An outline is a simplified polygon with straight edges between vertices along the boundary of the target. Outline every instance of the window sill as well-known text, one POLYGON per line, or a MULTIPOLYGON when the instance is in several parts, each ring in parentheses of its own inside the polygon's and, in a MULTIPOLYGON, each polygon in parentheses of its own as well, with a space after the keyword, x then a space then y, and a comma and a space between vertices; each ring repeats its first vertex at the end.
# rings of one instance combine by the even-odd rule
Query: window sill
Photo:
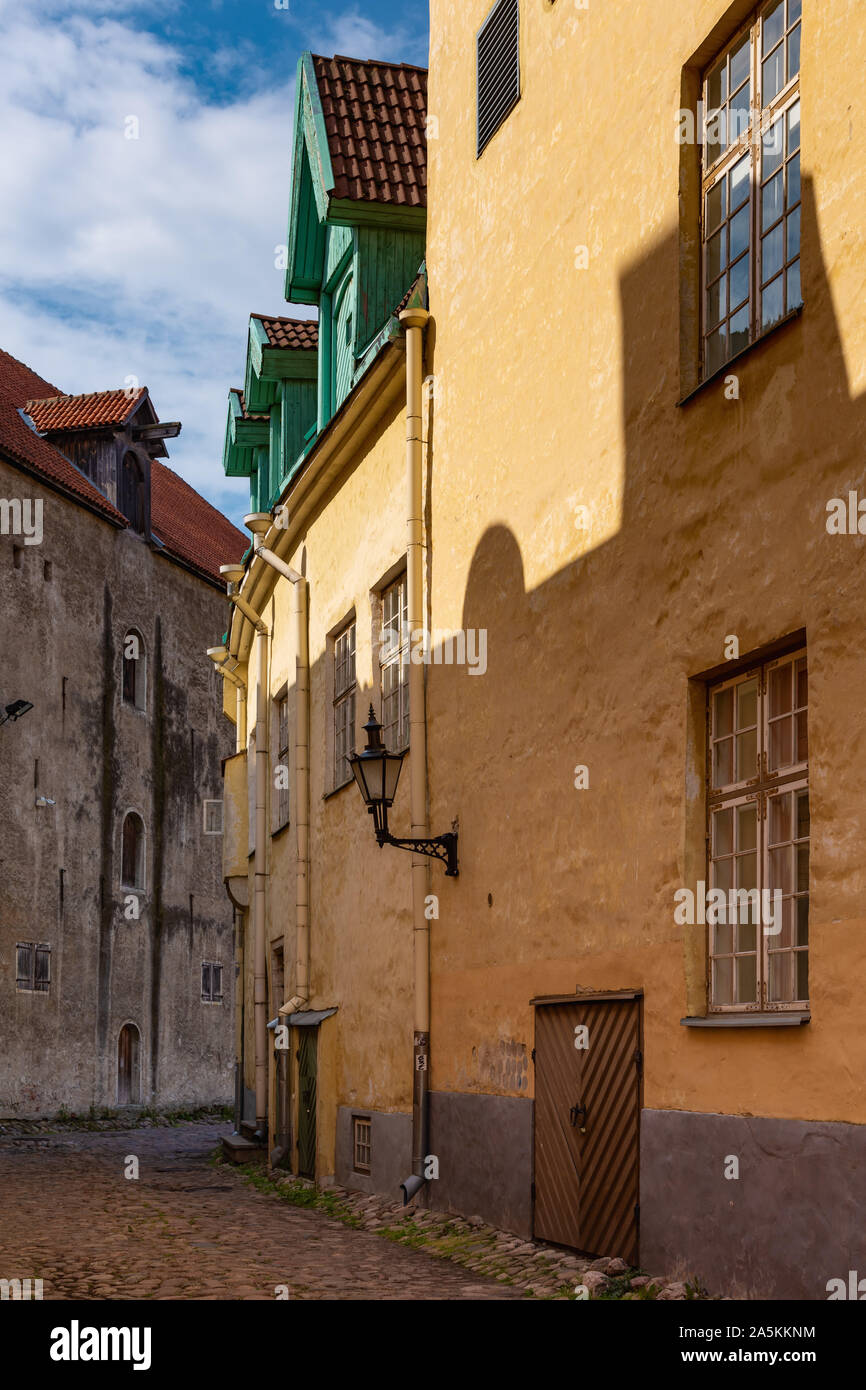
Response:
POLYGON ((809 1023, 812 1015, 808 1012, 794 1014, 776 1013, 756 1013, 747 1014, 712 1014, 705 1017, 690 1016, 680 1019, 681 1026, 696 1028, 739 1028, 796 1027, 809 1023))
POLYGON ((351 777, 323 794, 322 800, 327 801, 336 796, 348 787, 355 785, 355 777, 351 777))
POLYGON ((747 345, 709 376, 704 379, 693 389, 677 401, 677 408, 682 408, 719 379, 731 374, 732 367, 780 331, 802 316, 804 305, 801 304, 765 331, 752 342, 747 345))

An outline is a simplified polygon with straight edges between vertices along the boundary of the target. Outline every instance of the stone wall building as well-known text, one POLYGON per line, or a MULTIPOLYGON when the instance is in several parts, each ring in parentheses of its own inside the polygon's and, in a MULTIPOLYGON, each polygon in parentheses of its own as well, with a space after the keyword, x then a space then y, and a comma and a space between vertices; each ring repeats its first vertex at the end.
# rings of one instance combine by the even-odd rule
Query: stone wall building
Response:
POLYGON ((238 752, 227 764, 226 878, 246 910, 244 1074, 253 1135, 269 1111, 270 1158, 326 1183, 423 1193, 421 1200, 575 1248, 668 1269, 678 1262, 712 1288, 753 1297, 825 1298, 831 1281, 866 1266, 864 916, 863 545, 866 318, 862 288, 866 179, 856 159, 858 116, 838 96, 866 53, 866 29, 854 5, 709 0, 673 7, 432 0, 430 85, 418 70, 306 55, 299 69, 286 299, 319 305, 316 403, 288 436, 276 391, 291 375, 268 328, 251 330, 245 402, 233 408, 225 462, 251 475, 256 549, 231 579, 234 611, 227 642, 227 712, 237 720, 238 752), (388 828, 403 840, 458 833, 459 872, 376 840, 345 755, 363 746, 371 701, 393 752, 407 752, 388 828), (417 277, 414 237, 423 226, 426 267, 417 277), (277 799, 281 766, 290 770, 287 801, 277 799))
POLYGON ((229 749, 215 709, 215 679, 197 655, 222 615, 217 560, 244 552, 242 535, 161 461, 180 425, 160 423, 146 390, 67 396, 6 353, 0 353, 0 719, 0 1116, 28 1116, 128 1104, 179 1106, 229 1101, 232 1088, 232 913, 220 883, 221 758, 229 749))

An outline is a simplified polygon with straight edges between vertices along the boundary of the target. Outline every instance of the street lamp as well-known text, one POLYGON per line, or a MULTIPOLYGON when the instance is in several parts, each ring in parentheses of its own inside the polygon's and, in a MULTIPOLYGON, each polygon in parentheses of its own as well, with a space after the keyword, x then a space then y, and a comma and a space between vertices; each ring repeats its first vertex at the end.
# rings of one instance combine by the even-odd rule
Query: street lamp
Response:
POLYGON ((10 721, 14 722, 33 708, 33 704, 25 700, 17 700, 5 706, 5 712, 0 718, 0 725, 10 721))
POLYGON ((371 704, 368 723, 364 727, 367 734, 367 745, 362 752, 350 754, 349 761, 353 775, 374 822, 376 838, 380 848, 386 844, 439 859, 446 864, 446 876, 458 877, 457 833, 451 832, 435 837, 420 839, 401 839, 393 837, 388 828, 388 811, 394 801, 405 751, 401 753, 390 753, 381 742, 382 725, 377 721, 371 704))

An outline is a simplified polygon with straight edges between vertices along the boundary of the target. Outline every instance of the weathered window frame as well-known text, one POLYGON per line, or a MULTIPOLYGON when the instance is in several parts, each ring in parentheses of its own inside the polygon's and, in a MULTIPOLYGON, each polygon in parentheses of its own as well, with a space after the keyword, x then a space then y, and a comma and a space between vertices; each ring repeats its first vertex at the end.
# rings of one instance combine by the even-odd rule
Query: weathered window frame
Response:
POLYGON ((393 753, 409 748, 409 641, 407 576, 405 570, 380 592, 381 615, 381 642, 379 654, 382 737, 386 747, 393 753))
POLYGON ((741 924, 707 925, 707 996, 709 1013, 806 1012, 810 1006, 808 996, 771 1001, 771 959, 786 951, 791 958, 792 977, 798 956, 805 956, 808 968, 809 831, 804 837, 795 834, 796 801, 792 803, 791 838, 770 843, 771 803, 781 795, 805 791, 808 818, 808 660, 806 647, 800 647, 759 663, 753 663, 730 678, 707 683, 707 888, 750 887, 734 881, 739 875, 739 859, 755 853, 755 883, 761 904, 763 889, 783 888, 783 914, 787 913, 784 902, 805 900, 804 943, 798 940, 797 906, 791 908, 790 937, 788 941, 784 915, 780 935, 769 935, 760 921, 746 931, 754 930, 755 947, 740 949, 741 924), (754 775, 750 765, 740 777, 735 762, 732 767, 733 779, 714 785, 715 747, 730 738, 736 751, 737 735, 746 736, 756 729, 754 775), (770 767, 771 726, 783 719, 790 720, 792 760, 770 767), (770 689, 774 671, 790 666, 791 710, 772 715, 770 689), (739 959, 755 956, 756 999, 736 1002, 739 959), (757 679, 756 722, 737 730, 738 691, 757 679), (741 809, 755 807, 755 848, 742 849, 738 841, 741 809), (774 850, 789 847, 790 891, 776 881, 779 875, 772 858, 774 850), (730 1000, 718 1002, 717 963, 731 960, 730 1000), (728 690, 732 691, 731 731, 717 724, 717 697, 728 690), (730 847, 720 854, 717 836, 717 815, 732 811, 730 847), (805 889, 799 886, 798 871, 800 846, 806 846, 805 889), (798 703, 798 662, 804 663, 802 674, 806 684, 806 703, 798 703), (730 949, 718 950, 718 931, 730 931, 730 949), (732 866, 730 882, 720 882, 719 866, 730 861, 732 866), (797 756, 800 737, 805 741, 806 757, 797 756))
POLYGON ((353 780, 348 758, 355 750, 357 625, 354 616, 333 638, 333 712, 334 790, 338 789, 353 780))
POLYGON ((202 1002, 214 1004, 222 1004, 223 1000, 222 981, 222 962, 203 961, 201 967, 201 998, 202 1002))
POLYGON ((802 307, 800 264, 801 247, 802 181, 800 167, 800 36, 802 29, 802 0, 769 0, 757 9, 702 73, 701 238, 701 297, 700 380, 714 376, 724 365, 802 307), (748 83, 748 121, 745 129, 732 131, 734 138, 710 160, 710 133, 721 133, 723 141, 730 123, 731 100, 747 89, 741 83, 748 83), (733 266, 745 263, 746 277, 739 276, 740 293, 731 300, 731 223, 749 224, 746 252, 734 257, 733 266), (783 83, 764 105, 764 69, 780 50, 785 64, 783 83), (733 92, 726 90, 733 59, 743 50, 744 40, 748 43, 748 74, 733 92), (764 225, 763 208, 765 190, 773 185, 781 170, 781 211, 764 225), (765 249, 780 230, 782 243, 781 266, 763 283, 765 249), (764 52, 765 22, 777 14, 780 4, 784 13, 781 39, 764 52), (733 173, 747 159, 748 198, 733 205, 733 173), (721 69, 725 72, 725 90, 719 92, 720 106, 710 100, 710 84, 721 69), (712 290, 724 286, 724 313, 710 314, 712 290), (768 295, 778 285, 782 292, 781 308, 768 319, 768 295), (710 248, 721 234, 725 261, 717 267, 710 248), (780 154, 768 137, 778 121, 784 141, 780 154), (719 220, 710 221, 710 197, 719 188, 719 220), (725 346, 714 354, 710 345, 721 327, 725 328, 725 346), (796 71, 789 76, 789 56, 796 33, 796 71), (796 146, 789 146, 794 124, 788 115, 797 109, 796 146), (740 321, 733 340, 732 321, 740 321))
POLYGON ((289 768, 289 696, 287 691, 283 691, 274 701, 276 757, 273 766, 274 779, 273 818, 272 834, 276 834, 290 823, 290 786, 276 786, 276 770, 281 767, 289 768))
POLYGON ((370 1116, 352 1115, 352 1134, 353 1172, 369 1176, 372 1168, 372 1120, 370 1116))

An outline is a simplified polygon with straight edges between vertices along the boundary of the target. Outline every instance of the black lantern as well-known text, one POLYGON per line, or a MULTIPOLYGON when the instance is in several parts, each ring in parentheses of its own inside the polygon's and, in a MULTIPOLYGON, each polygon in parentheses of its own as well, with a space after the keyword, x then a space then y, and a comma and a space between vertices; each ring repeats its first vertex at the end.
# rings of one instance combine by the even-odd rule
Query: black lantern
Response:
POLYGON ((368 722, 364 727, 367 734, 367 746, 360 754, 354 753, 349 757, 350 766, 369 812, 373 818, 377 842, 381 848, 385 843, 442 860, 446 865, 446 876, 458 876, 457 834, 453 832, 427 839, 397 839, 388 830, 388 810, 394 803, 405 751, 401 753, 390 753, 381 741, 382 729, 371 704, 368 722))

